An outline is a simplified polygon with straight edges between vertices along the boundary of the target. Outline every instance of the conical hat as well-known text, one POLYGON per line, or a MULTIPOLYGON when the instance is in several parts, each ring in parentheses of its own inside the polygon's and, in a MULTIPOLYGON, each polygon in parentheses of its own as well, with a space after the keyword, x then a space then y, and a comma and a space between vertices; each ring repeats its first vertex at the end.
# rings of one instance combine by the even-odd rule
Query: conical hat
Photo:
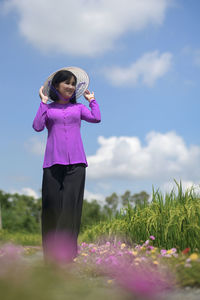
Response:
POLYGON ((82 69, 77 67, 65 67, 56 71, 50 75, 47 79, 44 84, 43 93, 48 96, 50 102, 51 101, 52 101, 49 96, 51 85, 52 80, 54 76, 58 71, 62 70, 66 70, 70 71, 75 75, 77 79, 76 90, 76 98, 78 98, 82 95, 83 95, 86 90, 87 90, 89 83, 89 77, 87 73, 82 69))

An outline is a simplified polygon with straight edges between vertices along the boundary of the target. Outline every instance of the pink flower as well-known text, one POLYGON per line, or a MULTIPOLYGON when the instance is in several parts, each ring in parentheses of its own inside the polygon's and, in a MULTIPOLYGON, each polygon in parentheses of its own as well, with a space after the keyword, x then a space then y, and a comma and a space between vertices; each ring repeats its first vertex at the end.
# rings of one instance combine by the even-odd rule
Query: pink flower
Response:
POLYGON ((176 248, 172 248, 171 251, 172 253, 176 253, 177 249, 176 248))
POLYGON ((160 251, 162 256, 164 256, 167 252, 167 250, 163 249, 160 251))
POLYGON ((18 245, 13 245, 15 244, 8 242, 10 243, 5 243, 0 249, 1 257, 8 258, 9 260, 18 259, 23 252, 24 254, 25 249, 22 246, 18 245))
POLYGON ((16 274, 16 270, 19 276, 19 271, 17 267, 16 267, 19 263, 19 265, 23 262, 22 259, 22 255, 25 251, 24 247, 19 245, 14 245, 13 243, 9 242, 4 244, 3 244, 0 249, 0 277, 5 275, 9 273, 11 276, 16 274))
POLYGON ((152 246, 148 246, 148 249, 153 250, 155 248, 152 246))
POLYGON ((187 263, 183 266, 186 267, 191 268, 193 266, 191 264, 187 263))
POLYGON ((69 234, 65 232, 54 232, 52 231, 47 234, 45 238, 45 251, 47 258, 59 264, 71 262, 73 259, 77 254, 77 250, 76 239, 74 238, 69 234))
POLYGON ((116 280, 122 287, 132 292, 134 296, 138 296, 146 299, 156 299, 156 296, 161 292, 172 287, 172 278, 168 272, 168 274, 164 274, 160 272, 155 270, 152 273, 152 269, 148 268, 148 266, 144 269, 140 267, 134 268, 129 267, 131 266, 124 265, 121 263, 116 266, 109 268, 110 276, 116 280))
POLYGON ((98 265, 101 264, 102 260, 99 256, 96 261, 97 266, 98 265))
POLYGON ((106 264, 107 263, 111 263, 113 265, 117 265, 118 264, 118 260, 117 259, 115 256, 112 255, 108 257, 105 259, 106 264))
POLYGON ((152 234, 150 237, 151 240, 155 240, 155 238, 152 234))

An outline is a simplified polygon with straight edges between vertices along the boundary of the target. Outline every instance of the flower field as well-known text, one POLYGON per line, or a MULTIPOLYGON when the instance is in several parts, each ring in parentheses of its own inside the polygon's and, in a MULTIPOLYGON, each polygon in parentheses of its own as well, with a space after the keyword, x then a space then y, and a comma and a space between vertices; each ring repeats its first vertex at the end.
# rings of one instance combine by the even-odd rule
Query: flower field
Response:
POLYGON ((40 234, 10 233, 4 230, 0 230, 0 293, 3 299, 52 299, 92 299, 113 298, 117 300, 141 299, 161 299, 178 288, 191 287, 200 287, 200 198, 191 190, 183 193, 181 185, 178 185, 178 195, 173 191, 169 194, 163 195, 157 191, 153 193, 152 202, 144 206, 131 207, 130 205, 109 221, 87 228, 79 238, 78 255, 70 261, 70 243, 63 242, 62 237, 52 247, 50 264, 44 264, 40 234))
POLYGON ((157 238, 151 235, 143 244, 132 246, 124 243, 115 238, 113 241, 90 243, 82 242, 79 247, 77 256, 71 261, 67 261, 66 255, 69 248, 65 246, 64 252, 59 242, 54 250, 54 254, 52 264, 44 265, 42 255, 36 259, 31 260, 37 252, 43 253, 41 247, 22 246, 10 242, 2 243, 0 249, 0 287, 1 295, 6 299, 22 299, 26 297, 32 298, 38 297, 41 299, 57 299, 54 294, 59 295, 58 299, 67 299, 70 294, 73 299, 92 299, 92 296, 99 300, 101 296, 110 297, 115 297, 115 299, 161 299, 160 296, 173 290, 177 287, 192 286, 200 287, 200 257, 198 253, 191 253, 189 248, 184 249, 181 253, 177 253, 176 248, 166 249, 159 249, 153 245, 157 238), (8 288, 12 285, 12 289, 8 288))

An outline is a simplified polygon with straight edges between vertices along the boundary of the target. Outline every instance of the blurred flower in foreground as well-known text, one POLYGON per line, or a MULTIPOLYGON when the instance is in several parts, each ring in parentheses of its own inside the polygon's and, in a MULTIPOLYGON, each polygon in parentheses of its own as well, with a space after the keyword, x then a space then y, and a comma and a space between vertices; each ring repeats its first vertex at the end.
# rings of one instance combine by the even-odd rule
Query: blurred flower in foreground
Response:
MULTIPOLYGON (((10 274, 14 275, 14 270, 13 266, 16 266, 22 262, 21 257, 25 250, 24 249, 21 245, 16 245, 12 243, 4 243, 0 248, 0 276, 5 276, 3 275, 11 273, 10 274)), ((14 269, 17 270, 17 268, 14 269)))
POLYGON ((187 254, 190 250, 190 248, 185 248, 182 252, 183 254, 187 254))
POLYGON ((51 261, 60 264, 72 262, 75 257, 76 257, 77 253, 77 242, 75 238, 70 234, 69 233, 60 231, 61 232, 54 232, 52 231, 46 235, 44 246, 43 248, 44 252, 44 257, 47 261, 51 261))
MULTIPOLYGON (((95 246, 91 244, 86 245, 82 243, 82 247, 81 255, 77 259, 78 263, 84 262, 84 255, 88 253, 87 259, 87 264, 93 265, 97 274, 103 274, 107 276, 116 284, 131 293, 134 297, 137 296, 141 299, 159 299, 161 293, 174 287, 175 279, 167 267, 162 265, 156 260, 156 256, 153 258, 145 256, 145 249, 149 249, 149 239, 141 246, 135 246, 134 250, 124 243, 118 242, 119 243, 112 242, 99 244, 94 253, 91 253, 90 249, 95 246)), ((173 248, 170 251, 171 255, 175 253, 177 249, 173 248)), ((165 254, 167 254, 167 250, 164 250, 165 254)))
POLYGON ((135 295, 135 296, 142 297, 142 299, 159 299, 160 293, 173 288, 173 284, 174 280, 170 272, 166 269, 159 269, 157 262, 153 265, 149 262, 145 260, 144 263, 137 265, 138 264, 131 265, 126 261, 122 259, 115 260, 106 260, 105 269, 107 269, 107 274, 116 281, 119 285, 135 295))
POLYGON ((6 243, 2 245, 0 249, 0 258, 5 257, 13 260, 14 258, 14 260, 19 258, 20 256, 24 251, 24 250, 23 246, 17 245, 12 244, 14 243, 6 243))
POLYGON ((160 251, 161 255, 161 256, 171 258, 169 257, 175 256, 173 257, 178 257, 178 254, 175 252, 177 252, 176 248, 172 248, 169 250, 163 249, 160 251))
POLYGON ((190 255, 189 258, 191 261, 195 261, 198 260, 199 257, 197 253, 194 253, 190 255))

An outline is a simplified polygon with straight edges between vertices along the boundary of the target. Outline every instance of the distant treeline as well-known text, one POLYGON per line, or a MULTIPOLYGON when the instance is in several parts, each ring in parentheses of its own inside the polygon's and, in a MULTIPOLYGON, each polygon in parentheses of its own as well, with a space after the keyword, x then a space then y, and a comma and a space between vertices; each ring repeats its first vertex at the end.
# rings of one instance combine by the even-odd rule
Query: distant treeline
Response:
MULTIPOLYGON (((0 229, 6 229, 12 232, 19 232, 40 233, 41 231, 41 217, 42 199, 40 198, 36 199, 30 196, 17 194, 18 193, 13 194, 7 193, 1 190, 0 191, 0 229)), ((101 205, 97 200, 87 201, 85 198, 83 202, 83 207, 81 223, 81 227, 80 231, 82 232, 89 226, 99 223, 100 221, 104 221, 109 220, 114 217, 119 213, 120 208, 125 207, 129 204, 133 207, 137 205, 144 206, 148 205, 148 201, 150 196, 144 191, 132 195, 130 191, 126 191, 123 195, 118 195, 115 193, 113 193, 109 196, 105 198, 104 205, 101 205)))

